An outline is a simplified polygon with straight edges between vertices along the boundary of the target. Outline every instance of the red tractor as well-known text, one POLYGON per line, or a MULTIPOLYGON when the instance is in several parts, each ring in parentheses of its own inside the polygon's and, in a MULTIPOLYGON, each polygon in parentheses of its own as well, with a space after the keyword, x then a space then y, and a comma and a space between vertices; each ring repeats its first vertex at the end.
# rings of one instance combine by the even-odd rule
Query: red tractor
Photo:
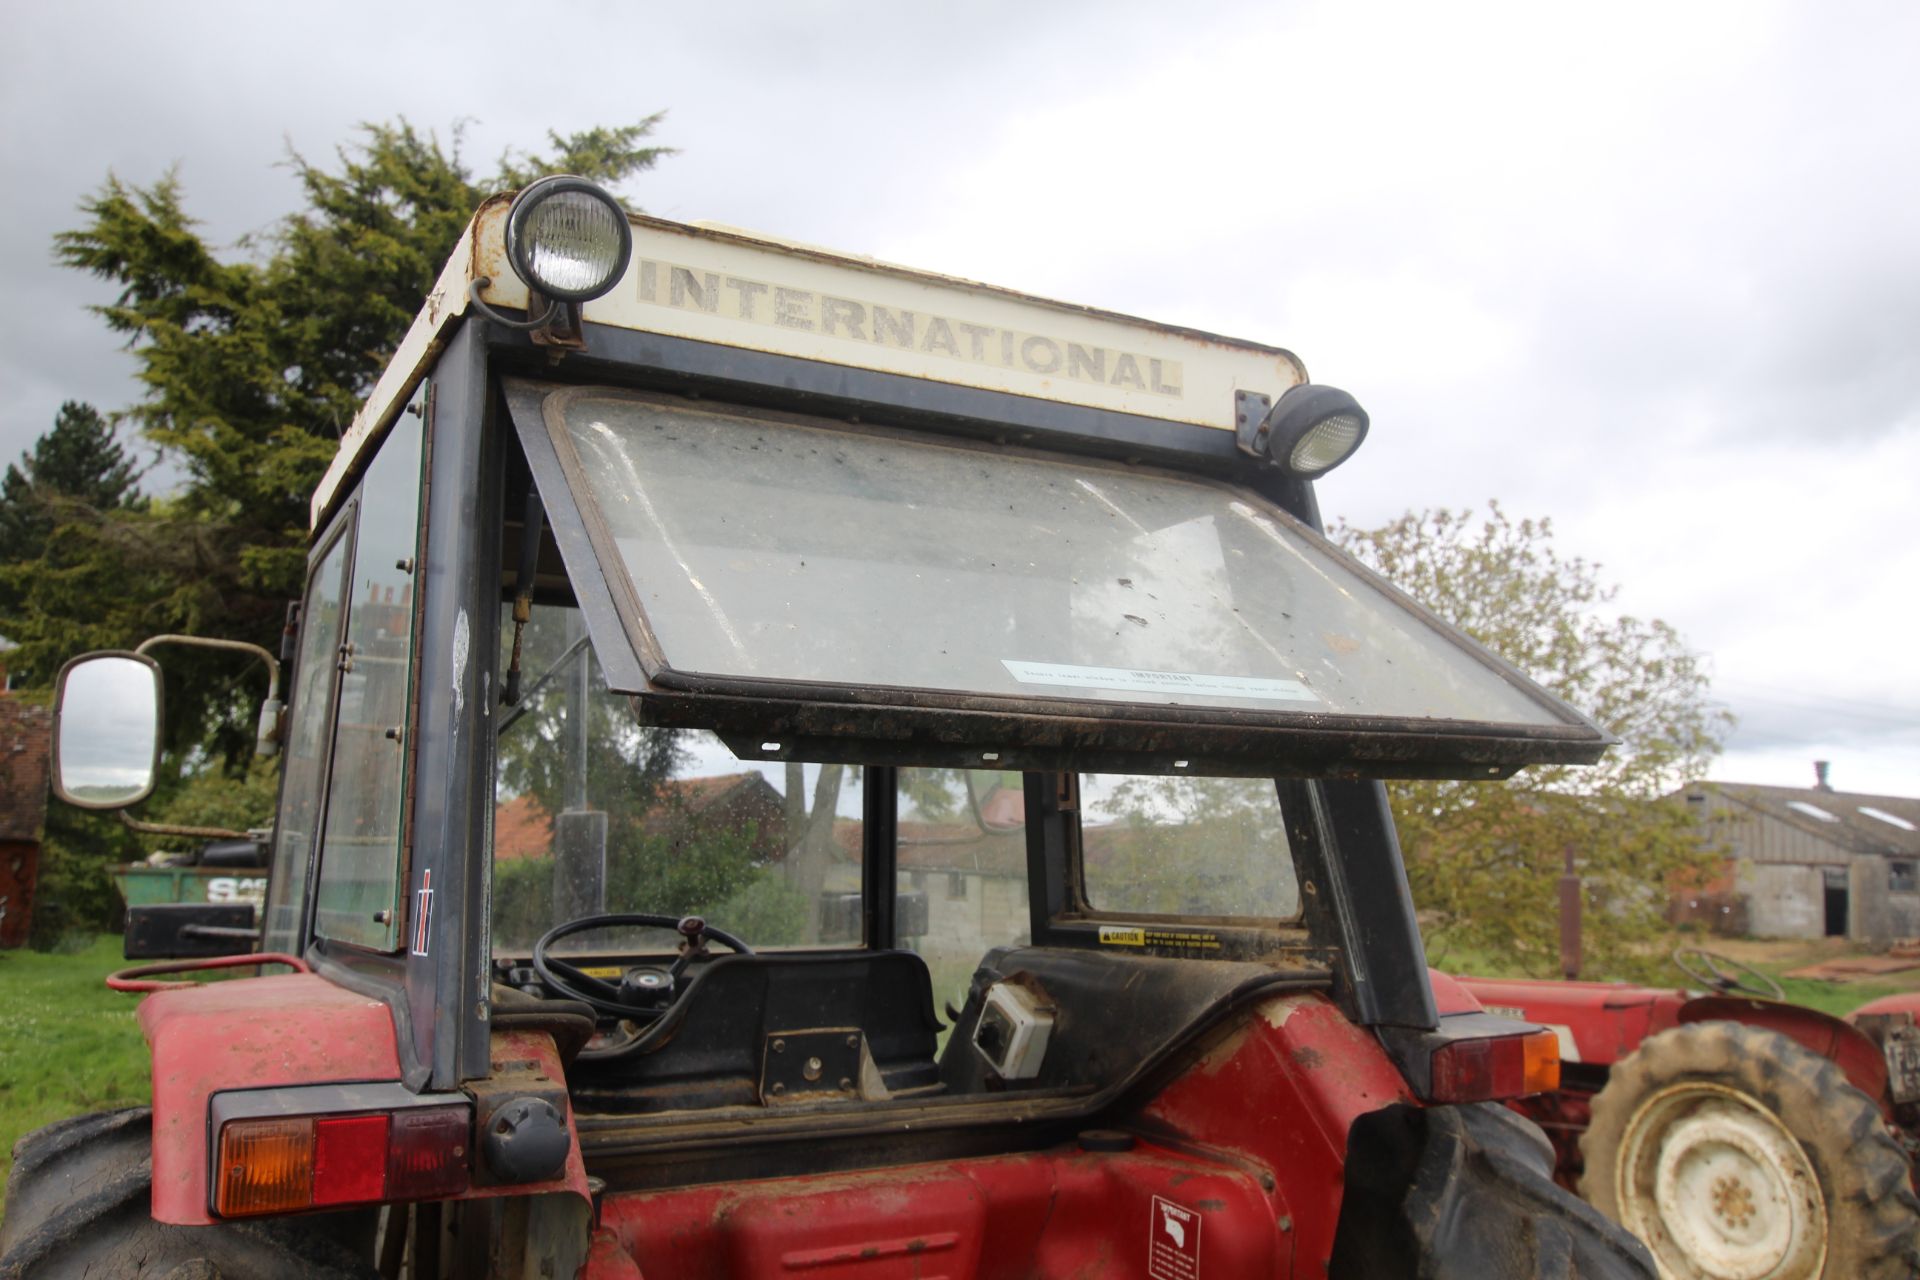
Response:
POLYGON ((1712 952, 1683 948, 1673 960, 1698 991, 1610 983, 1461 978, 1459 984, 1491 1012, 1544 1024, 1560 1037, 1561 1087, 1511 1104, 1542 1127, 1555 1144, 1556 1177, 1648 1244, 1664 1276, 1708 1280, 1910 1277, 1920 1273, 1920 1200, 1914 1195, 1912 1158, 1920 1148, 1920 993, 1870 1001, 1843 1019, 1785 1002, 1781 987, 1761 971, 1712 952))
MULTIPOLYGON (((1555 1085, 1554 1034, 1434 997, 1380 778, 1504 778, 1528 763, 1592 761, 1608 737, 1325 542, 1311 482, 1358 447, 1368 420, 1351 395, 1311 383, 1290 353, 754 236, 631 216, 591 184, 559 177, 482 206, 315 495, 307 587, 288 640, 290 705, 269 708, 264 736, 285 758, 265 905, 195 904, 136 910, 129 947, 143 956, 244 952, 128 971, 123 987, 214 961, 292 971, 156 991, 138 1011, 153 1057, 153 1107, 69 1120, 22 1140, 0 1240, 0 1276, 773 1277, 862 1280, 915 1277, 1650 1276, 1642 1246, 1553 1182, 1546 1140, 1500 1102, 1555 1085)), ((123 808, 153 789, 163 682, 152 659, 131 652, 79 658, 61 675, 56 774, 69 803, 123 808)))

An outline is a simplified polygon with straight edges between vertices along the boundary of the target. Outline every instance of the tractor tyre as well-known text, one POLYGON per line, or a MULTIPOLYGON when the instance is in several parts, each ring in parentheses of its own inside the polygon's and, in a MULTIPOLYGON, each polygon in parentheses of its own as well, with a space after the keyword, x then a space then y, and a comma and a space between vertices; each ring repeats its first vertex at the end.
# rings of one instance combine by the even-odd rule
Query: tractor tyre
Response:
POLYGON ((1683 1025, 1651 1037, 1611 1070, 1607 1085, 1592 1101, 1590 1125, 1580 1141, 1585 1164, 1581 1194, 1647 1244, 1666 1280, 1891 1280, 1920 1274, 1920 1203, 1911 1190, 1909 1164, 1873 1100, 1850 1084, 1837 1064, 1779 1033, 1730 1021, 1683 1025))
POLYGON ((371 1264, 371 1217, 365 1213, 257 1220, 202 1226, 178 1226, 154 1222, 149 1215, 151 1179, 151 1111, 146 1107, 69 1118, 28 1135, 17 1143, 0 1234, 0 1280, 253 1280, 257 1277, 317 1277, 323 1280, 367 1280, 378 1275, 371 1264))

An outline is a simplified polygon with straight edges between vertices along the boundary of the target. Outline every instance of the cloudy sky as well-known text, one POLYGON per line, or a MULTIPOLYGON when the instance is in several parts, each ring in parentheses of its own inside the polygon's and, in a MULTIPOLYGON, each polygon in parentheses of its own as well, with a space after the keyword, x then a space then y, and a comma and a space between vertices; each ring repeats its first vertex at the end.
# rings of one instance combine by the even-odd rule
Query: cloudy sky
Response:
POLYGON ((684 152, 622 193, 651 213, 711 219, 1291 348, 1320 380, 1358 393, 1375 423, 1365 450, 1321 485, 1323 510, 1366 525, 1411 508, 1483 504, 1553 519, 1561 552, 1602 562, 1628 611, 1667 618, 1712 659, 1716 692, 1742 720, 1714 776, 1798 785, 1824 757, 1842 789, 1920 796, 1920 541, 1914 534, 1920 455, 1920 103, 1911 86, 1920 8, 1909 3, 1451 4, 1068 2, 934 6, 807 0, 711 5, 73 3, 0 6, 0 283, 0 458, 17 457, 71 397, 118 409, 137 396, 129 360, 86 309, 105 287, 51 265, 50 238, 108 173, 143 184, 174 168, 209 234, 223 244, 268 227, 297 202, 286 148, 322 157, 362 121, 405 117, 462 144, 477 167, 561 131, 670 111, 659 138, 684 152))

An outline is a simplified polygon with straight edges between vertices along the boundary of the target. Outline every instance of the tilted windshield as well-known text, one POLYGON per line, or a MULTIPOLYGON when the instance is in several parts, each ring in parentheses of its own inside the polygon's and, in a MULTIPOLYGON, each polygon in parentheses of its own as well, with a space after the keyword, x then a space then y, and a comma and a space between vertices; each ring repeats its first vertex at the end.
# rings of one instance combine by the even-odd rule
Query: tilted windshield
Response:
MULTIPOLYGON (((1187 754, 1219 758, 1253 751, 1238 726, 1314 738, 1316 755, 1296 763, 1300 773, 1325 770, 1329 751, 1346 762, 1337 772, 1486 774, 1528 760, 1592 759, 1607 741, 1599 729, 1417 607, 1262 497, 1218 480, 593 387, 559 388, 509 381, 507 394, 530 462, 543 479, 555 523, 580 532, 559 541, 575 582, 603 582, 650 683, 627 691, 820 699, 886 709, 881 736, 968 742, 977 722, 915 711, 979 704, 1190 723, 1187 754), (1353 736, 1329 747, 1330 726, 1353 736), (1391 750, 1359 740, 1393 737, 1391 750)), ((1133 736, 1113 748, 1161 757, 1165 735, 1133 736)))

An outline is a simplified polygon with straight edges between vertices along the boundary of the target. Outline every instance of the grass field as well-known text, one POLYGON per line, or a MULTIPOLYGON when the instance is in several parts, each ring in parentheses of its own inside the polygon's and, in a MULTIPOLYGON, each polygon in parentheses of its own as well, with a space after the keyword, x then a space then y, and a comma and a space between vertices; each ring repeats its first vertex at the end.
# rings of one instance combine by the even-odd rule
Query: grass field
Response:
POLYGON ((22 950, 0 951, 0 1200, 11 1168, 13 1145, 24 1133, 75 1113, 146 1103, 150 1092, 149 1054, 133 1017, 138 997, 108 992, 102 981, 106 974, 125 965, 118 936, 102 936, 85 950, 70 954, 43 954, 22 950))

